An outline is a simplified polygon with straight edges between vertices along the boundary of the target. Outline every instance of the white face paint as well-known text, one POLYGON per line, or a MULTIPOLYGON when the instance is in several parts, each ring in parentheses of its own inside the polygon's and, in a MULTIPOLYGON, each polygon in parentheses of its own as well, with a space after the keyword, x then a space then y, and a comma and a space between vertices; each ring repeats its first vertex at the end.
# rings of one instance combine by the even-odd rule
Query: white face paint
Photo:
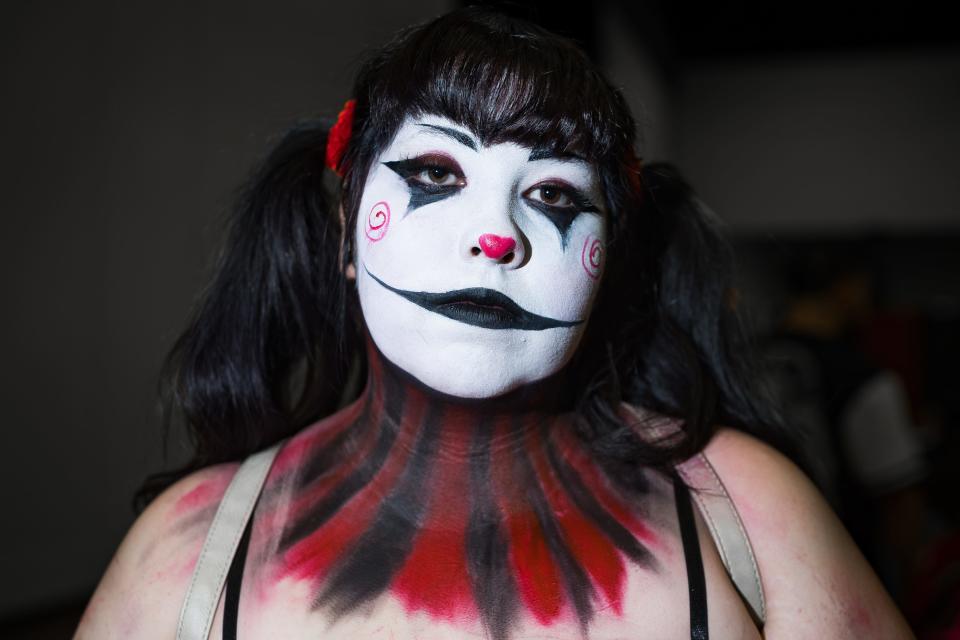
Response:
POLYGON ((533 156, 530 149, 509 142, 485 147, 464 128, 436 115, 406 120, 392 143, 370 168, 359 209, 356 232, 356 266, 360 301, 366 323, 374 342, 389 360, 431 388, 455 396, 470 398, 492 397, 556 373, 570 360, 584 331, 602 273, 606 238, 601 192, 595 167, 578 159, 533 156))

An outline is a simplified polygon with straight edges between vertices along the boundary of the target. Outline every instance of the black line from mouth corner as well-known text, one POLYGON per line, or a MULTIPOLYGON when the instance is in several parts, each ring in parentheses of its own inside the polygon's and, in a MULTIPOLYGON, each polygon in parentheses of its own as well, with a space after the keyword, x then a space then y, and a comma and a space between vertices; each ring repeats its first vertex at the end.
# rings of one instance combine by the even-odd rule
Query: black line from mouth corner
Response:
POLYGON ((386 289, 427 310, 463 323, 483 328, 498 329, 516 329, 537 331, 554 328, 569 328, 581 324, 583 320, 569 321, 559 320, 533 314, 523 309, 507 296, 495 290, 483 288, 470 288, 437 293, 405 291, 389 285, 370 272, 364 264, 364 269, 369 276, 386 289), (481 307, 498 307, 497 312, 488 314, 478 313, 466 313, 461 307, 451 306, 459 302, 473 303, 481 307))

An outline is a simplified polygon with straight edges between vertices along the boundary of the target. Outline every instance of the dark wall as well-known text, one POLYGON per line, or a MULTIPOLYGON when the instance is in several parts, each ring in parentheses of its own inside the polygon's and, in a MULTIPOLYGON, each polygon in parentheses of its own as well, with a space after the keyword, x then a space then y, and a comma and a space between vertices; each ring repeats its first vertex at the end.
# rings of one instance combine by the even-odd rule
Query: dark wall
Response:
POLYGON ((821 52, 701 59, 684 66, 678 98, 679 160, 702 195, 737 232, 842 233, 885 230, 897 232, 948 229, 960 230, 960 184, 956 151, 960 146, 960 48, 916 48, 904 49, 821 52))

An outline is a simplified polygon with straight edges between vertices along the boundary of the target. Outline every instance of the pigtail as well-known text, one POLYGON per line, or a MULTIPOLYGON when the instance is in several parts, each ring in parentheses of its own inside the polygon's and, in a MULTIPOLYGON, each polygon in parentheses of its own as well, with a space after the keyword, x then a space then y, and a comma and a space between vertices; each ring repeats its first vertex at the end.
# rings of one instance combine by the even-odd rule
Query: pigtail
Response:
POLYGON ((636 391, 641 404, 680 418, 686 435, 677 453, 681 459, 702 450, 720 424, 749 432, 784 450, 791 450, 785 431, 764 390, 742 314, 738 308, 733 253, 722 234, 720 220, 700 200, 675 168, 666 164, 654 164, 642 169, 643 215, 653 219, 663 242, 655 272, 659 274, 655 295, 655 320, 644 357, 637 363, 636 391))
POLYGON ((194 456, 184 467, 148 478, 134 500, 141 508, 178 477, 204 466, 241 458, 289 435, 335 408, 344 379, 343 355, 347 347, 346 286, 338 261, 341 233, 334 202, 323 183, 329 124, 310 122, 288 132, 243 187, 229 222, 229 232, 212 280, 188 326, 169 353, 164 368, 162 393, 165 402, 167 430, 173 416, 181 417, 194 444, 194 456))
POLYGON ((641 168, 638 182, 634 167, 627 167, 605 185, 609 197, 627 211, 614 221, 605 283, 584 344, 587 357, 606 354, 606 363, 597 362, 583 367, 594 376, 582 385, 580 433, 612 473, 630 484, 642 485, 644 466, 672 473, 672 466, 702 450, 721 424, 749 432, 790 455, 794 449, 786 431, 763 388, 733 287, 733 254, 722 235, 718 218, 702 203, 675 168, 666 164, 650 164, 641 168), (639 418, 624 421, 621 400, 641 410, 639 418), (680 429, 663 424, 664 417, 680 429))

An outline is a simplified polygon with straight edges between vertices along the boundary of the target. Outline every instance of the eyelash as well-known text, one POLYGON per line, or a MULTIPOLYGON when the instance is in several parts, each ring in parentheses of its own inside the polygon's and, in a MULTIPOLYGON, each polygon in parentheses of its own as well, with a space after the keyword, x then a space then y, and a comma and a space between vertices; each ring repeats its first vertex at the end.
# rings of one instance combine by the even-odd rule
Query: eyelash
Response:
POLYGON ((465 184, 465 178, 459 165, 453 160, 445 155, 435 154, 429 154, 385 164, 404 179, 410 187, 426 193, 434 194, 450 192, 462 188, 465 184), (446 185, 433 183, 418 179, 419 174, 435 169, 443 171, 449 175, 453 175, 457 180, 456 184, 446 185))
POLYGON ((550 181, 546 181, 535 185, 526 190, 523 195, 532 203, 546 207, 556 211, 564 211, 573 213, 588 212, 598 212, 597 207, 578 189, 564 182, 550 181), (534 200, 528 197, 530 193, 551 189, 559 192, 562 196, 566 196, 570 201, 570 205, 560 206, 552 205, 541 200, 534 200))
MULTIPOLYGON (((431 195, 450 194, 463 188, 466 184, 464 174, 458 163, 446 155, 431 153, 385 164, 404 179, 409 187, 422 193, 431 195), (445 185, 419 180, 418 175, 437 168, 458 179, 455 184, 445 185)), ((555 215, 559 213, 576 215, 581 212, 598 212, 597 207, 578 189, 562 181, 544 181, 527 189, 523 195, 530 205, 541 211, 555 215), (570 200, 571 205, 557 206, 530 197, 531 193, 551 188, 570 200)))

